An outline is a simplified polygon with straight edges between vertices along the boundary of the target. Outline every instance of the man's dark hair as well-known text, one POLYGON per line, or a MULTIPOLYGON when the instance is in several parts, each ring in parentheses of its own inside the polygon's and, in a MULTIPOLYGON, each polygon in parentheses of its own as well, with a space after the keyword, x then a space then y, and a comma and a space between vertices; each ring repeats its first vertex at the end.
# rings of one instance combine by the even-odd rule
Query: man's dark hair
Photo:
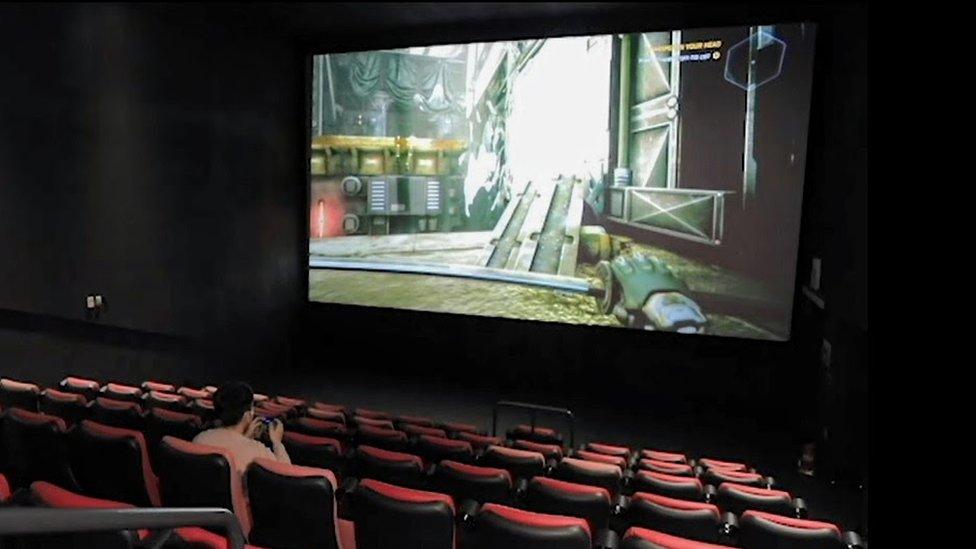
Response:
POLYGON ((219 387, 213 398, 215 411, 218 418, 223 426, 231 426, 237 424, 248 411, 252 409, 254 394, 250 386, 242 382, 232 382, 219 387))

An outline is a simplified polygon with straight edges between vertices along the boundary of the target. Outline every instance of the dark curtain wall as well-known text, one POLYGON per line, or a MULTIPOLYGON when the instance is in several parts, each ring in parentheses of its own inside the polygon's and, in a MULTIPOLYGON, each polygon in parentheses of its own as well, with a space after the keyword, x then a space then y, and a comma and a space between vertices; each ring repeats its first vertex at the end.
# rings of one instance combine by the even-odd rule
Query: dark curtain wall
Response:
POLYGON ((107 5, 2 6, 0 31, 0 221, 0 308, 69 319, 84 319, 84 296, 101 292, 108 308, 96 323, 187 338, 226 348, 237 361, 280 349, 302 304, 303 268, 298 256, 304 233, 303 117, 303 61, 291 41, 262 29, 236 7, 107 5))

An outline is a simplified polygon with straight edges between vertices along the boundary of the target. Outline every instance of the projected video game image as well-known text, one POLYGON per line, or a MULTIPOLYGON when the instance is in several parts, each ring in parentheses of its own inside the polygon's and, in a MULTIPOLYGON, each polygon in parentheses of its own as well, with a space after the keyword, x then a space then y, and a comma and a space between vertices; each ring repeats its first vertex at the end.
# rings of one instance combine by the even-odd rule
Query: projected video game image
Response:
POLYGON ((322 55, 313 57, 309 211, 309 299, 318 302, 773 340, 789 339, 805 164, 815 33, 809 23, 427 46, 322 55))

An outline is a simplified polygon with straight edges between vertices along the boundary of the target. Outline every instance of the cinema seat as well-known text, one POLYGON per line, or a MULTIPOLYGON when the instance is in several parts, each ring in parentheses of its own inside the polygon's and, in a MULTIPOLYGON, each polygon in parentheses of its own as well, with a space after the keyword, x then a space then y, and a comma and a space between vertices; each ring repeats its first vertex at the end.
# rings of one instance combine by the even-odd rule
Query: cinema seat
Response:
POLYGON ((273 417, 287 417, 295 414, 295 407, 287 405, 268 400, 255 404, 255 410, 265 415, 273 417))
POLYGON ((720 469, 728 471, 743 472, 748 472, 748 467, 744 463, 724 461, 707 458, 702 458, 697 461, 698 464, 707 469, 720 469))
POLYGON ((240 522, 243 532, 247 537, 251 526, 250 512, 245 497, 242 475, 238 474, 233 458, 225 449, 189 442, 170 436, 162 438, 159 449, 159 461, 156 468, 159 476, 162 504, 167 507, 218 507, 232 510, 240 522))
POLYGON ((724 523, 718 507, 713 504, 673 498, 650 493, 638 492, 633 495, 623 512, 623 516, 626 524, 700 541, 718 543, 724 523))
POLYGON ((65 439, 66 425, 63 419, 57 417, 12 407, 4 413, 2 420, 2 447, 5 453, 5 472, 14 487, 23 487, 34 481, 46 481, 75 490, 77 485, 69 466, 67 444, 65 439))
POLYGON ((179 412, 187 410, 187 401, 185 397, 181 395, 156 391, 151 391, 146 393, 143 400, 143 404, 146 409, 161 408, 179 412))
POLYGON ((463 536, 465 549, 492 549, 509 548, 532 549, 589 549, 593 546, 590 529, 586 521, 580 518, 536 513, 488 502, 477 512, 463 536))
POLYGON ((358 444, 362 444, 399 452, 408 450, 408 437, 406 433, 390 429, 374 427, 366 425, 362 425, 357 429, 356 438, 358 444))
POLYGON ((524 505, 528 509, 536 512, 585 518, 592 532, 608 528, 613 504, 610 493, 604 488, 569 482, 552 478, 537 476, 529 481, 524 497, 524 505))
POLYGON ((289 422, 287 429, 293 431, 309 435, 331 438, 336 438, 342 440, 348 438, 348 430, 344 424, 307 417, 300 417, 289 422))
POLYGON ((643 470, 637 472, 634 476, 632 482, 635 492, 645 492, 662 495, 674 498, 695 501, 705 501, 705 490, 701 480, 697 478, 677 476, 643 470))
POLYGON ((739 515, 748 510, 759 511, 797 518, 804 518, 806 514, 805 502, 801 498, 794 499, 788 492, 731 483, 723 483, 717 488, 716 502, 723 510, 739 515))
POLYGON ((285 431, 282 441, 293 464, 330 470, 335 473, 340 480, 347 474, 348 464, 343 452, 342 442, 332 438, 313 436, 301 433, 285 431))
POLYGON ((629 460, 632 453, 630 448, 622 446, 603 443, 595 443, 591 442, 586 444, 584 448, 586 451, 624 458, 625 460, 629 460))
POLYGON ((572 457, 592 462, 609 464, 614 465, 623 470, 627 469, 629 465, 629 461, 624 457, 620 456, 616 456, 595 452, 584 450, 578 450, 572 457))
POLYGON ((406 415, 401 415, 396 417, 395 423, 402 428, 403 425, 414 425, 424 427, 434 427, 434 422, 430 418, 406 415))
POLYGON ((641 451, 641 458, 667 462, 689 464, 688 460, 684 454, 678 453, 647 449, 641 451))
POLYGON ((176 387, 171 384, 153 381, 145 381, 139 386, 145 394, 153 391, 165 393, 173 393, 176 391, 176 387))
POLYGON ((739 518, 738 545, 752 549, 838 549, 860 547, 860 537, 852 532, 842 534, 839 528, 831 523, 793 518, 757 511, 747 511, 739 518))
POLYGON ((353 413, 353 415, 370 419, 392 420, 392 415, 388 413, 380 411, 370 409, 362 408, 356 408, 353 413))
POLYGON ((61 380, 59 384, 60 391, 71 393, 80 394, 86 398, 86 401, 92 401, 98 396, 100 389, 100 385, 97 381, 85 378, 69 376, 61 380))
POLYGON ((143 391, 138 387, 115 383, 108 383, 101 388, 100 392, 100 396, 114 400, 141 403, 143 395, 143 391))
POLYGON ((145 421, 140 405, 135 402, 117 400, 99 396, 90 407, 90 417, 93 421, 105 425, 140 431, 145 429, 145 421))
POLYGON ((0 506, 4 505, 9 503, 12 495, 12 491, 8 480, 4 474, 0 474, 0 506))
POLYGON ((622 549, 732 549, 728 546, 691 540, 644 528, 632 527, 625 532, 620 547, 622 549))
POLYGON ((757 473, 740 472, 731 470, 721 469, 706 469, 701 473, 700 477, 704 483, 716 486, 726 482, 757 487, 770 487, 772 483, 771 479, 757 473))
POLYGON ((185 397, 189 401, 200 399, 204 399, 211 400, 213 396, 213 393, 204 389, 195 389, 188 387, 180 387, 175 393, 185 397))
POLYGON ((650 459, 641 459, 638 463, 639 470, 646 470, 670 475, 691 477, 695 476, 695 470, 689 465, 680 463, 661 461, 650 459))
POLYGON ((402 424, 401 430, 409 435, 417 437, 423 435, 447 439, 447 433, 443 430, 438 428, 421 426, 410 424, 402 424))
MULTIPOLYGON (((105 532, 92 532, 22 537, 18 546, 33 549, 44 549, 62 547, 70 547, 74 549, 130 549, 136 547, 140 540, 147 538, 151 532, 147 530, 120 530, 105 532)), ((133 509, 134 505, 85 496, 48 482, 39 481, 30 484, 29 501, 33 506, 66 509, 133 509)))
POLYGON ((546 461, 544 455, 538 452, 509 448, 493 445, 487 448, 479 459, 479 465, 498 468, 507 469, 515 479, 525 479, 544 474, 546 469, 546 461))
MULTIPOLYGON (((66 547, 86 549, 122 549, 139 548, 151 546, 150 530, 145 529, 108 532, 76 533, 57 535, 30 536, 30 539, 22 538, 27 543, 17 546, 21 549, 52 549, 66 547)), ((89 497, 65 490, 52 484, 44 482, 36 482, 31 487, 29 496, 31 505, 47 507, 71 509, 133 509, 132 505, 119 502, 89 497)), ((163 548, 226 549, 230 546, 228 540, 224 537, 196 527, 183 527, 174 529, 163 548)), ((245 549, 260 549, 250 545, 245 545, 245 549)))
POLYGON ((367 426, 391 430, 395 430, 392 420, 382 419, 375 419, 358 416, 353 416, 352 419, 353 423, 358 427, 367 426))
POLYGON ((514 429, 507 431, 507 437, 512 440, 520 439, 547 444, 555 444, 562 445, 562 437, 558 432, 551 428, 537 426, 533 428, 531 425, 519 424, 514 429))
POLYGON ((510 474, 506 469, 477 466, 450 460, 443 460, 435 467, 431 480, 431 485, 435 490, 451 495, 458 501, 468 499, 481 503, 491 502, 507 504, 512 501, 514 485, 510 474))
POLYGON ((311 408, 320 409, 318 410, 334 411, 342 413, 346 413, 346 407, 342 405, 335 404, 318 401, 312 403, 311 408))
POLYGON ((547 461, 552 460, 556 460, 557 461, 563 457, 563 450, 561 446, 556 444, 545 444, 524 440, 514 440, 511 446, 518 449, 533 451, 541 453, 547 461))
POLYGON ((189 411, 199 417, 203 423, 207 423, 216 420, 216 414, 213 401, 209 399, 204 399, 199 399, 191 400, 189 407, 189 411))
POLYGON ((287 397, 278 395, 273 399, 276 403, 293 408, 301 408, 306 406, 307 401, 303 399, 287 397))
POLYGON ((162 439, 167 436, 172 436, 181 440, 192 441, 203 429, 201 421, 197 415, 172 411, 161 408, 156 408, 151 410, 145 419, 146 424, 145 435, 152 463, 157 463, 159 444, 162 439))
MULTIPOLYGON (((470 432, 463 431, 455 433, 457 439, 466 441, 471 443, 473 448, 477 451, 485 449, 492 445, 501 446, 505 441, 500 437, 486 436, 470 432)), ((452 431, 448 430, 449 434, 452 431)))
POLYGON ((365 549, 455 549, 455 506, 452 498, 445 494, 406 488, 368 478, 361 481, 351 495, 357 547, 365 549))
POLYGON ((444 459, 449 460, 466 463, 471 463, 474 459, 474 451, 471 443, 463 440, 449 439, 438 436, 426 435, 419 436, 415 443, 415 451, 429 462, 437 463, 444 459))
POLYGON ((338 411, 323 410, 316 408, 307 408, 305 411, 306 416, 316 419, 344 424, 346 424, 346 418, 344 414, 338 411))
POLYGON ((474 435, 478 435, 485 436, 484 430, 479 428, 475 425, 466 423, 456 422, 443 422, 437 425, 450 434, 459 435, 462 433, 468 433, 474 435))
POLYGON ((260 546, 280 548, 314 547, 321 549, 355 549, 352 525, 337 518, 336 490, 338 481, 330 470, 287 464, 267 459, 257 459, 249 465, 246 474, 246 483, 253 524, 249 536, 249 542, 260 546))
POLYGON ((423 488, 425 480, 425 471, 422 459, 416 455, 393 451, 366 445, 361 445, 355 451, 355 463, 357 475, 361 479, 374 479, 400 486, 423 488))
POLYGON ((84 396, 80 394, 60 391, 51 388, 43 390, 38 405, 39 411, 44 414, 52 415, 63 419, 69 427, 88 417, 89 411, 88 404, 84 396))
POLYGON ((6 378, 0 379, 0 407, 4 408, 17 407, 28 411, 35 412, 38 410, 38 401, 41 390, 38 385, 31 383, 18 381, 6 378))
POLYGON ((129 503, 140 507, 159 506, 160 501, 158 481, 152 469, 144 436, 140 432, 103 425, 84 419, 70 436, 71 469, 83 493, 94 497, 129 503))
POLYGON ((595 462, 573 458, 563 458, 553 470, 552 477, 571 482, 604 488, 610 493, 611 497, 615 499, 620 495, 623 481, 623 473, 620 467, 612 464, 595 462))

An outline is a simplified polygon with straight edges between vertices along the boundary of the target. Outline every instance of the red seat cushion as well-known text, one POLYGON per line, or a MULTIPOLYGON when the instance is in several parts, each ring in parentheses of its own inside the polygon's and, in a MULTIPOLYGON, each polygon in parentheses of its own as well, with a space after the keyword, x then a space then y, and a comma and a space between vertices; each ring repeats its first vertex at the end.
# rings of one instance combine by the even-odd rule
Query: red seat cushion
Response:
POLYGON ((451 510, 452 514, 456 514, 453 498, 445 494, 434 492, 424 491, 406 488, 386 483, 373 479, 364 479, 359 483, 359 488, 367 489, 394 500, 415 503, 433 503, 440 502, 446 504, 451 510))
POLYGON ((687 465, 682 463, 662 461, 650 459, 641 459, 638 466, 642 469, 647 469, 668 474, 680 475, 683 474, 691 474, 693 471, 690 465, 687 465))
POLYGON ((684 454, 651 450, 645 450, 642 451, 642 457, 659 461, 663 461, 679 463, 687 463, 687 460, 684 454))
POLYGON ((515 440, 513 444, 515 448, 542 453, 547 458, 558 459, 562 458, 563 454, 562 447, 556 444, 547 444, 524 440, 515 440))
POLYGON ((716 518, 720 518, 720 512, 717 506, 713 504, 673 498, 651 493, 638 492, 633 495, 632 500, 639 501, 645 501, 678 510, 694 511, 707 510, 712 512, 716 518))
MULTIPOLYGON (((38 504, 46 507, 66 509, 134 509, 135 506, 125 503, 89 497, 66 490, 48 482, 38 481, 32 483, 30 489, 32 499, 38 504)), ((139 529, 138 534, 140 539, 147 537, 150 531, 146 529, 139 529)))
MULTIPOLYGON (((440 438, 446 440, 447 435, 445 431, 439 428, 427 427, 411 424, 402 424, 401 428, 404 432, 415 435, 421 435, 440 438)), ((469 445, 471 444, 463 440, 462 442, 469 445)))
POLYGON ((476 448, 485 448, 494 445, 500 445, 505 441, 500 437, 486 436, 468 432, 458 432, 457 436, 459 439, 468 441, 476 448))
POLYGON ((537 476, 532 479, 532 481, 552 490, 569 494, 577 494, 582 495, 597 494, 604 498, 608 504, 611 503, 611 497, 609 491, 604 488, 570 482, 548 477, 537 476))
POLYGON ((785 491, 770 489, 727 482, 721 484, 720 488, 724 488, 731 491, 739 492, 750 495, 775 499, 784 499, 792 502, 792 497, 790 493, 785 491))
POLYGON ((4 378, 0 380, 0 388, 7 391, 22 392, 28 392, 39 393, 40 389, 38 385, 27 382, 23 382, 4 378))
POLYGON ((59 391, 54 389, 49 388, 44 390, 41 394, 43 397, 52 400, 63 402, 75 402, 82 405, 87 404, 87 400, 83 395, 76 393, 71 393, 59 391))
POLYGON ((630 454, 630 448, 619 446, 600 443, 589 443, 587 446, 587 450, 607 455, 625 457, 630 454))
POLYGON ((587 461, 609 464, 617 466, 622 470, 627 468, 627 463, 626 459, 620 456, 616 456, 582 450, 575 453, 580 458, 587 461))
POLYGON ((418 467, 423 468, 423 460, 418 456, 411 454, 386 450, 366 445, 362 445, 357 448, 363 454, 383 461, 402 462, 408 462, 416 464, 418 467))
POLYGON ((441 467, 452 469, 466 475, 480 477, 491 477, 493 478, 501 476, 506 478, 510 487, 513 485, 511 475, 506 469, 471 465, 449 460, 443 460, 440 464, 441 467))
POLYGON ((690 540, 648 529, 636 527, 631 527, 625 533, 623 539, 636 538, 647 541, 655 545, 664 549, 731 549, 727 546, 719 545, 690 540))
POLYGON ((186 387, 181 387, 176 391, 178 395, 179 394, 184 396, 191 400, 200 399, 209 399, 212 397, 212 393, 208 392, 208 391, 186 387))
POLYGON ((35 425, 54 424, 61 433, 67 430, 65 421, 61 418, 55 416, 29 411, 15 407, 8 410, 8 414, 25 423, 35 425))
POLYGON ((480 513, 491 513, 515 523, 538 528, 555 528, 578 527, 583 529, 588 536, 592 536, 588 523, 581 518, 530 512, 494 503, 486 503, 481 509, 480 513))
POLYGON ((645 476, 659 481, 680 484, 691 484, 695 485, 700 489, 702 489, 702 483, 698 478, 690 477, 684 477, 671 475, 649 471, 638 471, 637 476, 645 476))
POLYGON ((70 376, 65 378, 61 381, 61 385, 81 389, 99 390, 100 387, 99 383, 93 380, 70 376))
POLYGON ((298 444, 315 445, 326 445, 334 447, 338 452, 342 453, 342 445, 340 441, 332 438, 309 435, 301 433, 286 431, 283 435, 284 441, 293 442, 298 444))
POLYGON ((10 487, 9 483, 4 475, 0 473, 0 503, 6 503, 10 498, 12 493, 10 487))
POLYGON ((839 528, 832 523, 787 517, 770 513, 750 510, 742 513, 742 521, 750 517, 759 521, 764 521, 792 528, 803 530, 825 530, 829 531, 839 539, 841 538, 841 533, 839 528))
POLYGON ((170 384, 152 381, 146 381, 142 383, 142 389, 148 391, 157 391, 161 392, 170 393, 174 392, 177 389, 172 385, 170 384))
POLYGON ((742 463, 722 461, 708 458, 701 458, 698 462, 709 468, 736 471, 744 471, 747 469, 746 465, 742 463))

